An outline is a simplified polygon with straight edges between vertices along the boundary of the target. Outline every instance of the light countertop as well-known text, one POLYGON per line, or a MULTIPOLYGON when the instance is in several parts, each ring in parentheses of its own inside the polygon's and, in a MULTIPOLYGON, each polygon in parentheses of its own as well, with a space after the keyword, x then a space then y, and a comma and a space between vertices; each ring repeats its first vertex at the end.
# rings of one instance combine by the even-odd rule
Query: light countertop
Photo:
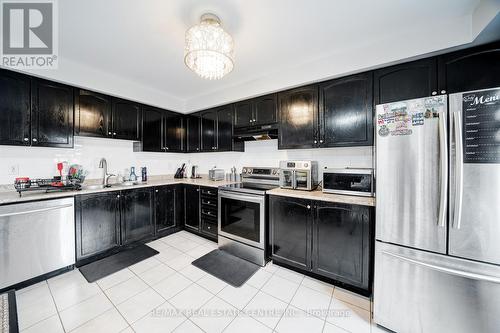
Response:
POLYGON ((75 191, 58 191, 46 193, 43 191, 23 192, 21 198, 18 192, 16 192, 13 186, 7 186, 3 185, 0 191, 0 205, 5 204, 51 199, 87 194, 134 189, 139 188, 178 184, 185 184, 209 187, 217 187, 235 183, 234 181, 225 181, 227 180, 215 181, 209 180, 207 176, 202 176, 202 178, 194 179, 189 178, 177 179, 173 178, 173 176, 151 176, 147 183, 130 186, 126 186, 118 184, 112 184, 112 187, 101 189, 85 189, 85 184, 81 190, 75 191))
POLYGON ((324 193, 320 190, 307 191, 284 189, 278 188, 267 191, 267 194, 271 195, 291 197, 314 200, 341 203, 358 205, 371 206, 375 206, 376 201, 374 197, 369 197, 346 195, 341 195, 328 193, 324 193))

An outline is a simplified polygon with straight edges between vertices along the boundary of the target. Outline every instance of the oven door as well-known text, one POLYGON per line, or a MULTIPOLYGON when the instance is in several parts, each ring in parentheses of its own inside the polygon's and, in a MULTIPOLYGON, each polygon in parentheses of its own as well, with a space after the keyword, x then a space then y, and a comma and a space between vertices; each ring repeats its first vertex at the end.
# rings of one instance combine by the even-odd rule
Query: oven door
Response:
POLYGON ((218 203, 218 234, 225 237, 262 249, 265 247, 265 196, 231 192, 227 191, 219 190, 218 203))

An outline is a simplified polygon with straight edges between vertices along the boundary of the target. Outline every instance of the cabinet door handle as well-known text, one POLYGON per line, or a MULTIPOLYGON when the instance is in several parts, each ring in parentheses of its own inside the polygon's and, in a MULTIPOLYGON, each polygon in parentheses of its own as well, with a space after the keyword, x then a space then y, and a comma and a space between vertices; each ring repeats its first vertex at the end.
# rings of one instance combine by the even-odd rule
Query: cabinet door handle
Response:
POLYGON ((32 140, 33 142, 37 142, 39 141, 35 138, 33 138, 32 140))
POLYGON ((314 144, 317 144, 317 140, 314 140, 314 144))
POLYGON ((120 195, 117 195, 117 198, 120 198, 120 195))
POLYGON ((438 92, 434 91, 431 93, 433 96, 437 95, 437 93, 438 92))
POLYGON ((441 94, 445 94, 446 92, 446 90, 441 90, 441 94))
POLYGON ((211 230, 211 226, 207 226, 207 229, 210 230, 211 230))
POLYGON ((108 135, 112 135, 112 132, 108 132, 108 135))
POLYGON ((318 141, 321 143, 323 143, 323 140, 318 141))
POLYGON ((310 209, 312 207, 309 205, 307 205, 307 209, 310 209))
POLYGON ((116 132, 113 132, 113 136, 116 136, 116 132))
POLYGON ((26 137, 22 140, 24 140, 24 142, 28 142, 29 140, 30 139, 26 137))
POLYGON ((154 191, 157 193, 160 191, 156 190, 154 191))

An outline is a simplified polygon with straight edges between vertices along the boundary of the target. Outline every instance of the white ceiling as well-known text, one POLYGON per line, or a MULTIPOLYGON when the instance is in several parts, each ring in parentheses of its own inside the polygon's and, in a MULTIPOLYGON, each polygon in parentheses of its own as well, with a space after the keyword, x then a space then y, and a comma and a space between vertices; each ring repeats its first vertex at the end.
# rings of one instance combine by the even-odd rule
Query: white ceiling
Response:
POLYGON ((145 0, 60 0, 59 5, 59 70, 34 71, 38 75, 182 112, 191 111, 352 72, 470 42, 475 36, 472 27, 487 23, 499 6, 498 0, 378 0, 357 0, 345 1, 323 0, 145 0), (183 62, 184 32, 195 23, 204 12, 213 12, 219 16, 225 29, 233 36, 235 43, 235 69, 220 81, 204 81, 186 68, 183 62), (479 18, 474 16, 480 7, 493 4, 494 13, 482 14, 479 18))

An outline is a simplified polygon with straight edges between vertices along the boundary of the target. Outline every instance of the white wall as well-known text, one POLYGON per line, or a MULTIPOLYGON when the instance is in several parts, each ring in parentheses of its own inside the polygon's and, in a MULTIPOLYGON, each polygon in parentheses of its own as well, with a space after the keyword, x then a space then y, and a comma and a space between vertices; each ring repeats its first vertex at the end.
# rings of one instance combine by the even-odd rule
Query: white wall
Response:
POLYGON ((207 173, 210 168, 214 166, 225 169, 228 173, 231 167, 235 165, 239 173, 243 166, 264 166, 277 167, 280 160, 295 159, 318 160, 321 169, 325 167, 372 167, 372 147, 316 149, 286 150, 277 150, 277 140, 272 140, 246 143, 245 152, 230 152, 187 154, 161 153, 134 153, 132 147, 132 142, 119 140, 75 137, 75 149, 65 149, 30 147, 0 146, 0 184, 10 184, 14 182, 14 178, 19 176, 36 177, 50 177, 57 174, 56 163, 60 161, 82 164, 90 173, 88 178, 100 178, 102 170, 98 168, 100 158, 105 157, 108 162, 108 170, 112 173, 124 172, 125 168, 147 166, 149 175, 156 175, 173 174, 178 166, 185 161, 199 166, 200 173, 207 173), (12 166, 17 167, 19 171, 15 174, 8 174, 12 166))

